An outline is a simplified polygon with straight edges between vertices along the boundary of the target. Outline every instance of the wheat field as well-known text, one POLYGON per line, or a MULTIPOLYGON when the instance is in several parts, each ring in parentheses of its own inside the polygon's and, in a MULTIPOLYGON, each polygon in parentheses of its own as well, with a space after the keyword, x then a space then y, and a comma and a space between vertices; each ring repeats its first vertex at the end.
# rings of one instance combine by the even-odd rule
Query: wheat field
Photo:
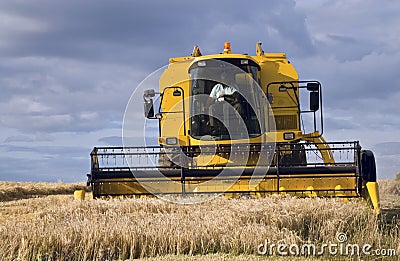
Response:
MULTIPOLYGON (((361 199, 344 202, 339 199, 309 198, 299 198, 275 195, 258 199, 232 199, 220 198, 200 204, 180 205, 153 198, 131 199, 117 199, 74 201, 73 190, 84 188, 84 184, 44 183, 18 183, 0 182, 0 260, 132 260, 136 259, 151 260, 264 260, 268 257, 257 254, 257 247, 266 240, 279 244, 301 244, 305 242, 320 244, 337 241, 336 236, 339 232, 346 233, 348 242, 371 245, 375 248, 394 249, 400 253, 399 215, 400 195, 400 181, 386 180, 379 182, 383 215, 377 217, 361 199)), ((288 260, 275 254, 271 260, 288 260)), ((294 260, 310 260, 311 256, 300 258, 294 260)), ((353 261, 353 257, 340 257, 339 261, 348 258, 353 261)), ((333 258, 325 255, 319 259, 333 258)), ((397 261, 397 256, 389 258, 397 261)))

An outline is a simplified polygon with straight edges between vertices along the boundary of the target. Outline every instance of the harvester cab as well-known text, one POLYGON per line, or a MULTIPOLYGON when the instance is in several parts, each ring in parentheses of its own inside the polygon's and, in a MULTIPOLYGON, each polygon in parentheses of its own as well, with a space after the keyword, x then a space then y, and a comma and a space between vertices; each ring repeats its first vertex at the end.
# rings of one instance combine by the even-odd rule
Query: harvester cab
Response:
POLYGON ((150 121, 158 121, 158 146, 95 147, 91 154, 91 172, 88 176, 88 183, 92 188, 95 197, 110 195, 162 196, 185 195, 224 195, 230 197, 250 196, 257 197, 273 194, 288 194, 298 196, 313 196, 350 198, 363 197, 379 212, 379 201, 374 154, 370 151, 362 150, 358 141, 346 142, 326 142, 323 136, 322 87, 319 81, 300 81, 294 67, 282 53, 265 53, 258 42, 256 46, 256 55, 238 54, 233 53, 229 43, 225 43, 223 53, 204 56, 196 45, 191 56, 172 58, 160 76, 158 89, 147 89, 143 91, 144 109, 144 118, 150 121), (107 159, 118 157, 123 160, 117 162, 107 159))

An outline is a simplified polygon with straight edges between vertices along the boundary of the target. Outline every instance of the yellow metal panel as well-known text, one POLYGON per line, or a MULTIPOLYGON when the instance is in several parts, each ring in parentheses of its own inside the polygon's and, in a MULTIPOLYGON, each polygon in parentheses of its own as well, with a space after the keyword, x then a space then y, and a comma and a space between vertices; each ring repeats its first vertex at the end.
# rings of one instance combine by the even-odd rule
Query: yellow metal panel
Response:
POLYGON ((373 206, 375 210, 376 214, 380 214, 380 208, 379 201, 380 203, 379 196, 379 191, 377 182, 367 182, 366 185, 368 196, 369 200, 370 199, 373 206))

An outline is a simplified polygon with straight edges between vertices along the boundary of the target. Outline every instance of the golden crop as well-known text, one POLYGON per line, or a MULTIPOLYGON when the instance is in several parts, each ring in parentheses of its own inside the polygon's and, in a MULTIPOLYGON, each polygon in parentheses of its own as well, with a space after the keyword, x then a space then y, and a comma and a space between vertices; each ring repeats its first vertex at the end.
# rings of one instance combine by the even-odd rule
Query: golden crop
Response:
POLYGON ((372 245, 376 248, 394 248, 400 252, 399 222, 396 218, 400 208, 400 182, 392 181, 381 181, 380 185, 384 216, 376 217, 361 199, 356 199, 345 203, 339 199, 309 198, 298 198, 278 195, 257 199, 231 199, 221 198, 200 204, 182 205, 167 202, 154 198, 126 199, 87 200, 80 202, 73 201, 73 189, 82 188, 84 184, 42 183, 0 183, 0 260, 130 260, 136 258, 150 258, 154 260, 196 259, 204 260, 237 259, 241 260, 266 259, 257 255, 257 246, 266 239, 272 242, 288 244, 306 242, 322 243, 336 241, 335 237, 338 232, 346 232, 349 242, 372 245))

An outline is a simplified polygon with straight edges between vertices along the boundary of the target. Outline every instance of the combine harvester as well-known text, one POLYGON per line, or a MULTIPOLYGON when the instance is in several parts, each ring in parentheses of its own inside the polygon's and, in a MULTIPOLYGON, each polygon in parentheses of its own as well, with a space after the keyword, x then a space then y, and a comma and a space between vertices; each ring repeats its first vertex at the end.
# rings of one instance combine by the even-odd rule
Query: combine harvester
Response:
MULTIPOLYGON (((144 108, 146 120, 158 121, 158 146, 95 147, 91 154, 91 171, 88 175, 88 185, 92 187, 93 197, 125 195, 145 196, 202 195, 216 195, 223 194, 228 197, 258 197, 273 194, 288 194, 298 196, 340 197, 345 199, 363 197, 379 212, 379 199, 374 154, 368 150, 362 150, 358 141, 344 142, 326 142, 323 137, 322 94, 321 84, 317 81, 299 81, 297 71, 282 53, 265 53, 257 42, 255 56, 231 53, 230 43, 225 43, 223 53, 204 56, 196 45, 191 56, 172 58, 160 77, 158 90, 151 89, 143 90, 144 108), (217 88, 225 90, 225 95, 220 97, 217 88)), ((129 114, 124 119, 129 122, 129 114)))

